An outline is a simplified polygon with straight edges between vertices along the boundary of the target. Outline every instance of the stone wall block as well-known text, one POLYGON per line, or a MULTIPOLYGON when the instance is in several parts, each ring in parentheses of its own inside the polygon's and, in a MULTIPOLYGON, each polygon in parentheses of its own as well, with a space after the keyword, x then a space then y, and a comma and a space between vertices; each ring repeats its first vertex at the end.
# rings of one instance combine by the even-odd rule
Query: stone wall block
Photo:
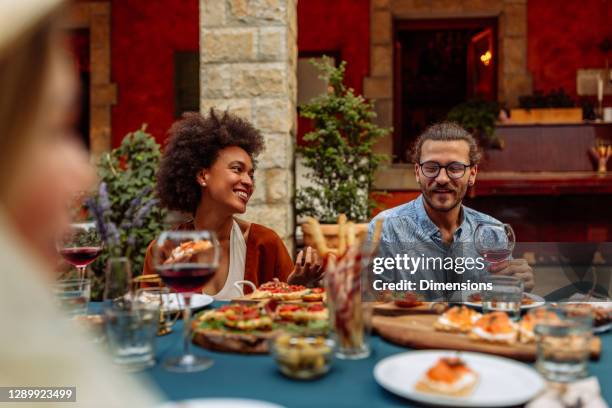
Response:
POLYGON ((293 126, 292 121, 292 113, 290 110, 291 104, 288 100, 283 98, 273 99, 263 99, 261 98, 254 101, 254 116, 255 126, 263 132, 273 132, 277 133, 290 132, 293 126))
POLYGON ((203 29, 201 36, 201 60, 203 63, 214 62, 252 61, 257 59, 257 28, 219 28, 217 29, 203 29))

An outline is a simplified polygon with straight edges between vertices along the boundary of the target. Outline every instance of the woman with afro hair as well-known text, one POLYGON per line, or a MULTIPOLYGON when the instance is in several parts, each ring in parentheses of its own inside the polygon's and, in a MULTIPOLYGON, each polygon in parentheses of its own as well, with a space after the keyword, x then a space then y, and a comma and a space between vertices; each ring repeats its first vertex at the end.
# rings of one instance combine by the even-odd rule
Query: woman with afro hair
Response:
MULTIPOLYGON (((157 177, 157 192, 162 204, 165 208, 190 215, 190 220, 180 225, 177 229, 213 230, 217 235, 221 248, 219 267, 214 276, 203 288, 203 292, 221 300, 231 299, 242 295, 242 289, 233 283, 247 279, 257 286, 275 278, 294 284, 314 284, 320 280, 322 271, 315 252, 308 248, 305 253, 300 252, 294 265, 283 242, 274 231, 264 226, 236 218, 235 214, 244 214, 255 187, 255 157, 264 150, 264 141, 261 133, 245 120, 226 112, 220 113, 211 109, 206 118, 197 113, 187 113, 170 127, 168 143, 163 155, 157 177)), ((144 274, 154 274, 152 244, 148 247, 145 259, 144 274)))

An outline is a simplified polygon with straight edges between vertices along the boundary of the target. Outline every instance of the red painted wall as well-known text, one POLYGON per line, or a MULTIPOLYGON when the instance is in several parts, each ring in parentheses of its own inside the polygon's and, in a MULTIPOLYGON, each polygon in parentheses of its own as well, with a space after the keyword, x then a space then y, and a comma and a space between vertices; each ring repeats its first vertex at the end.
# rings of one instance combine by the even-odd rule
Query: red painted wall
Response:
MULTIPOLYGON (((160 140, 165 139, 165 133, 174 119, 173 51, 198 49, 198 0, 112 0, 112 79, 118 86, 118 103, 113 109, 113 144, 117 144, 126 133, 139 127, 142 122, 148 123, 150 131, 160 140)), ((607 0, 566 0, 561 4, 554 4, 547 0, 530 0, 528 4, 528 66, 533 76, 534 88, 547 91, 561 86, 573 96, 576 91, 576 70, 580 67, 603 67, 604 59, 596 45, 606 36, 612 36, 612 8, 607 0)), ((341 58, 348 61, 346 82, 358 92, 362 93, 363 79, 369 73, 369 0, 307 0, 298 2, 298 47, 300 51, 317 52, 331 50, 339 50, 341 58)))
MULTIPOLYGON (((370 0, 303 0, 298 2, 298 52, 325 52, 333 51, 338 53, 341 60, 347 61, 345 76, 345 84, 354 89, 358 93, 362 93, 363 85, 363 78, 369 74, 369 49, 370 43, 369 14, 370 0)), ((311 129, 308 120, 299 117, 297 141, 301 144, 303 135, 311 129)))
POLYGON ((143 122, 148 124, 148 130, 160 141, 165 139, 166 132, 174 119, 174 51, 199 50, 199 0, 112 0, 112 28, 111 32, 112 62, 112 80, 117 83, 118 91, 117 103, 112 109, 112 130, 113 146, 118 145, 126 133, 138 129, 143 122))
MULTIPOLYGON (((532 74, 534 89, 541 89, 547 91, 562 87, 571 95, 576 96, 576 71, 580 68, 603 68, 605 64, 605 57, 599 50, 597 46, 604 38, 608 37, 612 39, 612 2, 605 0, 565 0, 561 2, 552 2, 548 0, 528 0, 528 67, 532 74)), ((612 52, 609 57, 612 64, 612 52)), ((607 99, 612 102, 612 98, 607 99)))
POLYGON ((369 16, 370 0, 304 0, 298 2, 298 51, 310 51, 314 52, 335 50, 340 52, 340 57, 348 62, 346 73, 346 81, 347 85, 354 88, 358 93, 362 93, 363 77, 368 75, 369 69, 369 49, 370 41, 369 16))

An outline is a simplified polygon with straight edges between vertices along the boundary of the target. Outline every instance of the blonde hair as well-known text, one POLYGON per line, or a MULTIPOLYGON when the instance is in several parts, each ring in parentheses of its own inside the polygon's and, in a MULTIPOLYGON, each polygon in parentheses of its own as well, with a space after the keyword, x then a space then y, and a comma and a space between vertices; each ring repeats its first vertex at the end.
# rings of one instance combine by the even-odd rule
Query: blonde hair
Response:
POLYGON ((40 114, 45 83, 48 75, 50 62, 53 50, 52 41, 53 34, 58 31, 58 11, 47 16, 20 36, 13 44, 0 55, 0 200, 5 201, 7 180, 18 167, 21 161, 28 159, 24 155, 28 145, 34 140, 33 126, 40 114))

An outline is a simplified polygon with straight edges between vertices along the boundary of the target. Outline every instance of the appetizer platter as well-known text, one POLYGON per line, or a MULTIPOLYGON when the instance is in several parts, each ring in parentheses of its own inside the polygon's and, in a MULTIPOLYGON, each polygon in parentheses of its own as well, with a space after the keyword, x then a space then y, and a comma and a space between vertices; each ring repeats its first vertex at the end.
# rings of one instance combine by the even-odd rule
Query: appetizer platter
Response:
POLYGON ((431 350, 409 352, 393 355, 382 360, 375 366, 374 376, 378 384, 389 391, 399 396, 423 403, 439 406, 462 407, 496 407, 521 405, 533 398, 544 389, 545 383, 541 376, 531 367, 509 359, 469 352, 456 353, 452 351, 441 351, 431 350))
POLYGON ((417 295, 411 292, 405 292, 401 297, 396 296, 394 300, 385 302, 378 302, 374 304, 373 311, 374 314, 391 316, 407 314, 417 314, 421 313, 430 314, 442 314, 448 307, 448 303, 444 302, 429 302, 420 300, 417 295))
POLYGON ((326 307, 321 304, 286 304, 273 301, 266 301, 258 304, 238 303, 231 303, 218 308, 201 312, 195 317, 192 325, 193 333, 193 343, 212 350, 248 354, 260 354, 269 352, 269 340, 283 333, 288 333, 298 335, 326 335, 328 331, 328 312, 326 307))
POLYGON ((240 281, 235 283, 239 285, 246 285, 252 287, 252 292, 242 297, 234 299, 237 301, 246 301, 257 302, 263 300, 272 299, 284 302, 321 302, 325 300, 325 290, 322 288, 308 288, 302 285, 292 285, 285 282, 281 282, 276 278, 257 287, 251 281, 240 281))
POLYGON ((612 327, 612 302, 608 301, 593 301, 591 302, 568 302, 567 304, 576 306, 577 307, 590 308, 593 315, 593 333, 603 333, 609 331, 612 327))
MULTIPOLYGON (((494 312, 483 315, 465 306, 455 306, 441 315, 423 314, 406 315, 393 317, 389 316, 373 316, 373 326, 380 336, 393 343, 417 349, 448 349, 479 352, 497 355, 523 361, 534 361, 536 357, 535 337, 533 333, 534 322, 530 321, 531 317, 525 317, 518 323, 511 321, 505 312, 494 312)), ((601 340, 595 336, 591 341, 591 359, 598 359, 601 352, 601 340)))
MULTIPOLYGON (((521 306, 521 310, 527 310, 539 307, 545 305, 545 299, 538 295, 532 293, 524 292, 522 297, 521 306)), ((463 299, 462 303, 465 305, 477 308, 482 308, 482 296, 480 292, 467 292, 463 295, 463 299)))
POLYGON ((268 353, 268 341, 278 333, 274 330, 272 317, 263 309, 256 305, 230 304, 216 309, 208 310, 196 315, 192 323, 193 337, 193 343, 212 350, 250 354, 268 353))

